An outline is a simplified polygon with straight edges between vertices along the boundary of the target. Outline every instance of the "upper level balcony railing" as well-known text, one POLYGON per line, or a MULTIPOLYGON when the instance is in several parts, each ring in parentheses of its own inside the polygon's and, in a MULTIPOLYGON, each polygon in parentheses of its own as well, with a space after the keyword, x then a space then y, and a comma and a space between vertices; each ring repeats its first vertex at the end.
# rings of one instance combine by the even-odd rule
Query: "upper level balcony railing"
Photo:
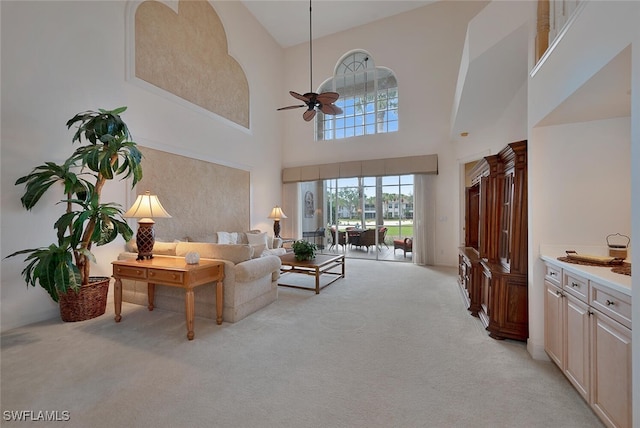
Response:
POLYGON ((541 59, 548 50, 552 49, 554 45, 562 36, 562 35, 576 15, 580 7, 586 0, 538 0, 537 17, 537 29, 535 53, 536 53, 536 63, 541 59))

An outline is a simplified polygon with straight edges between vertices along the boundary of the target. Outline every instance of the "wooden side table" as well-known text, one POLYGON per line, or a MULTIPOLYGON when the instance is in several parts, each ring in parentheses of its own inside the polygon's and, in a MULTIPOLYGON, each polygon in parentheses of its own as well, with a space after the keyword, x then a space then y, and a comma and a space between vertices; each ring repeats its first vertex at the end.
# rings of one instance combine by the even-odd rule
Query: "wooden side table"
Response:
POLYGON ((224 263, 220 261, 208 260, 200 260, 199 264, 188 265, 183 258, 157 256, 147 260, 120 260, 112 262, 115 281, 114 290, 115 322, 121 322, 122 292, 122 279, 146 281, 148 285, 148 308, 151 312, 154 307, 155 284, 159 284, 176 287, 185 288, 185 301, 187 332, 187 338, 191 341, 194 337, 194 287, 213 282, 216 282, 216 321, 218 325, 222 324, 223 310, 223 293, 224 263))

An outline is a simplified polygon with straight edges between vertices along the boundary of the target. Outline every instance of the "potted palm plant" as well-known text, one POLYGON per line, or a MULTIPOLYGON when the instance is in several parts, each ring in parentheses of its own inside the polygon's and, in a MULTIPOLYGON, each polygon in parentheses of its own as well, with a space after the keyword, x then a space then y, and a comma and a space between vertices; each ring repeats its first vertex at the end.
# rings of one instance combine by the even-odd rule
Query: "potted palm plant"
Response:
POLYGON ((105 314, 109 277, 96 278, 90 277, 91 263, 96 261, 91 251, 93 244, 100 246, 113 241, 120 235, 126 240, 130 240, 134 233, 122 217, 123 210, 119 204, 101 202, 101 195, 104 184, 117 176, 124 178, 132 177, 132 187, 142 178, 141 153, 131 138, 128 128, 119 115, 125 111, 126 106, 111 110, 86 111, 77 114, 66 123, 67 128, 78 125, 72 141, 81 144, 65 162, 59 165, 50 161, 34 168, 31 173, 18 179, 16 185, 25 185, 25 191, 21 199, 22 206, 29 211, 36 205, 46 191, 53 187, 63 192, 65 198, 60 202, 66 204, 66 210, 54 224, 57 234, 57 242, 46 247, 29 249, 15 252, 7 257, 27 254, 25 267, 22 274, 28 286, 38 284, 46 290, 54 301, 59 302, 61 315, 63 321, 79 321, 105 314))

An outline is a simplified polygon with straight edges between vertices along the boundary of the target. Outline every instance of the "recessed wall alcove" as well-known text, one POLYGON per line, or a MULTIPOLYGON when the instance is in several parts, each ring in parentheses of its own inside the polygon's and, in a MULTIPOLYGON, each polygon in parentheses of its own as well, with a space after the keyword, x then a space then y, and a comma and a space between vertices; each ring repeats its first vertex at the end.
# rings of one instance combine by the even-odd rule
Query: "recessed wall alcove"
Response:
POLYGON ((238 62, 229 54, 227 39, 223 24, 210 2, 185 0, 169 2, 148 0, 141 2, 129 2, 127 10, 127 73, 129 79, 174 101, 198 110, 212 113, 246 129, 250 127, 249 87, 247 77, 238 62))

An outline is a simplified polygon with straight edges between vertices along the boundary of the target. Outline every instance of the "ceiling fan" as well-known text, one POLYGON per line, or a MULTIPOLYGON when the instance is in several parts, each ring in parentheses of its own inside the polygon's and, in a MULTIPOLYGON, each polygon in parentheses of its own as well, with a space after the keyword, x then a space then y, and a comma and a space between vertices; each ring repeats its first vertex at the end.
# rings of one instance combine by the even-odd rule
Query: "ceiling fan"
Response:
POLYGON ((302 95, 293 91, 289 91, 290 95, 305 103, 303 104, 295 105, 279 108, 278 107, 277 111, 307 107, 307 109, 303 114, 304 121, 310 121, 315 117, 317 109, 323 112, 322 113, 330 115, 342 114, 342 109, 333 104, 339 98, 339 94, 335 92, 324 92, 320 94, 313 92, 312 65, 312 9, 310 0, 309 3, 309 47, 310 69, 310 91, 302 95))

